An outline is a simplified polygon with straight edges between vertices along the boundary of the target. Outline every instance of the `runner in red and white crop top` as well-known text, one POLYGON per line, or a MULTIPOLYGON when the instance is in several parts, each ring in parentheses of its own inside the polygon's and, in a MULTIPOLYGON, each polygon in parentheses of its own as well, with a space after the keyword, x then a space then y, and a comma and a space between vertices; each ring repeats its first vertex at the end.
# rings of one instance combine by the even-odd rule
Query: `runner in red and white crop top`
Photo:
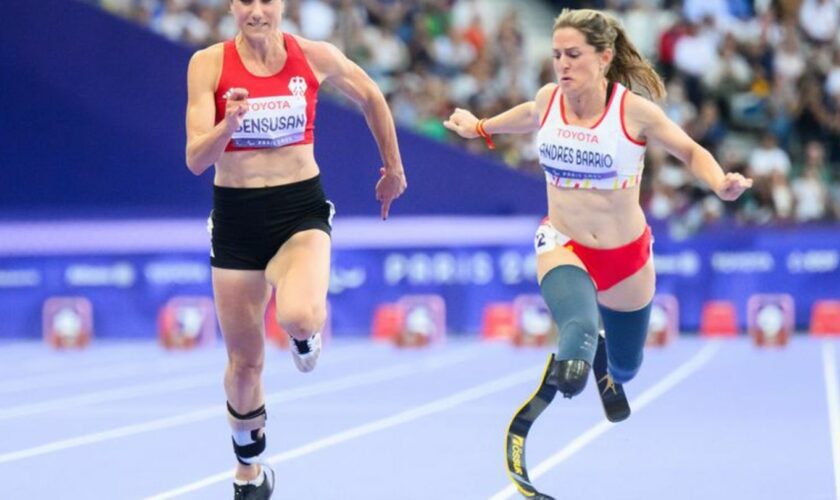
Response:
MULTIPOLYGON (((224 386, 227 415, 233 443, 233 498, 269 500, 275 488, 275 474, 261 456, 267 448, 267 419, 262 377, 264 364, 278 360, 265 358, 266 329, 275 326, 288 336, 289 351, 296 367, 305 373, 314 369, 321 352, 321 334, 327 315, 327 295, 331 273, 331 237, 334 209, 322 185, 313 140, 317 93, 321 83, 328 84, 358 106, 376 143, 381 162, 374 166, 379 174, 372 194, 380 204, 379 218, 387 219, 391 205, 407 188, 394 122, 385 97, 372 79, 334 45, 280 32, 285 4, 283 0, 227 0, 238 31, 234 39, 196 51, 187 69, 186 166, 195 176, 214 168, 212 210, 208 218, 209 250, 215 310, 227 353, 224 386), (266 317, 266 306, 271 299, 274 313, 266 317)), ((350 157, 332 167, 362 169, 367 166, 350 157)), ((292 421, 306 422, 308 417, 302 414, 292 421)), ((288 476, 283 481, 312 480, 288 476)))
POLYGON ((608 90, 608 100, 603 113, 598 121, 590 127, 569 124, 566 118, 566 111, 559 85, 554 89, 536 137, 536 142, 539 159, 548 183, 561 188, 611 190, 627 189, 639 185, 644 165, 645 143, 632 138, 628 133, 624 121, 625 100, 629 91, 619 83, 610 83, 608 90))
POLYGON ((272 76, 256 76, 249 72, 243 63, 233 40, 224 41, 222 70, 215 94, 216 108, 216 124, 224 119, 226 102, 225 93, 232 88, 243 88, 249 91, 248 102, 249 108, 240 126, 233 134, 224 151, 237 151, 279 147, 313 143, 315 115, 319 83, 294 36, 283 32, 283 40, 288 56, 283 68, 272 76))

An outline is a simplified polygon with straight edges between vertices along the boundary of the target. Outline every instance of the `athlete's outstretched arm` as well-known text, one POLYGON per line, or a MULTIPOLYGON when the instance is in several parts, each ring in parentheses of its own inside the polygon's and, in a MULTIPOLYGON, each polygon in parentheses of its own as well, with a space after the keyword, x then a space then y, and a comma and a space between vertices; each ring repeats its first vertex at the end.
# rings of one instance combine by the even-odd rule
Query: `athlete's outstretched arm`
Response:
MULTIPOLYGON (((534 101, 525 102, 515 106, 499 114, 484 120, 482 126, 485 132, 490 135, 501 134, 525 134, 538 129, 540 124, 541 110, 545 109, 555 86, 554 84, 549 84, 540 89, 534 101)), ((444 126, 464 138, 470 139, 479 137, 477 126, 479 119, 472 112, 457 107, 447 120, 443 122, 444 126)))
MULTIPOLYGON (((488 134, 511 133, 526 133, 533 130, 533 121, 536 114, 534 100, 520 104, 484 121, 483 125, 488 134)), ((479 136, 476 125, 480 119, 471 112, 461 108, 455 108, 449 119, 443 122, 444 126, 464 138, 471 139, 479 136)))
POLYGON ((214 126, 215 116, 215 81, 218 76, 221 46, 217 45, 197 52, 191 58, 188 70, 188 100, 186 116, 187 143, 186 148, 186 162, 190 171, 197 175, 201 174, 217 161, 225 149, 232 135, 241 123, 242 118, 247 111, 247 102, 248 92, 244 89, 231 89, 226 98, 227 102, 224 119, 214 126))
POLYGON ((376 83, 356 64, 350 60, 333 45, 325 42, 308 42, 307 47, 307 55, 314 69, 324 76, 324 81, 329 82, 360 107, 378 146, 383 165, 380 169, 381 177, 376 186, 376 197, 382 204, 381 215, 383 219, 387 218, 391 203, 403 193, 407 186, 404 170, 398 146, 394 122, 386 100, 376 83))
POLYGON ((633 94, 628 94, 626 102, 626 114, 640 126, 640 135, 649 142, 661 145, 671 154, 685 163, 692 174, 700 179, 722 199, 728 202, 737 199, 744 191, 752 186, 753 181, 737 173, 725 173, 722 168, 709 151, 698 144, 685 133, 680 127, 670 120, 660 108, 652 102, 633 94))

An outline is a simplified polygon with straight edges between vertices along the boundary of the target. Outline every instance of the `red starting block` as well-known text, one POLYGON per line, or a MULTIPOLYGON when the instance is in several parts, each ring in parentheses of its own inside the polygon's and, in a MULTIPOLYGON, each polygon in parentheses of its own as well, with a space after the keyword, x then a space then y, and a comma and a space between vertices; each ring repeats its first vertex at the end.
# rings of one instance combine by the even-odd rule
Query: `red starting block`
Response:
POLYGON ((482 312, 481 331, 481 338, 484 340, 513 340, 517 334, 517 320, 516 311, 512 303, 500 302, 486 304, 482 312))
POLYGON ((86 297, 50 297, 44 303, 42 309, 42 332, 44 340, 50 345, 58 349, 75 348, 84 348, 89 344, 93 336, 93 310, 91 302, 86 297))
MULTIPOLYGON (((276 303, 273 291, 265 312, 264 320, 267 340, 272 344, 283 350, 289 349, 289 344, 290 338, 287 332, 277 323, 276 316, 276 303)), ((322 346, 328 344, 331 337, 331 309, 330 304, 328 301, 326 305, 327 312, 326 319, 321 331, 321 336, 322 346)))
POLYGON ((813 303, 810 324, 810 334, 817 336, 840 336, 840 300, 820 300, 813 303))
POLYGON ((795 330, 795 310, 793 297, 788 294, 758 294, 750 296, 747 305, 748 332, 756 346, 785 346, 795 330))
POLYGON ((210 297, 200 296, 177 296, 172 298, 160 309, 158 317, 158 338, 162 346, 168 349, 190 349, 202 346, 214 345, 216 338, 216 319, 214 303, 210 297))
POLYGON ((701 314, 700 329, 701 336, 708 337, 733 337, 737 335, 739 331, 737 321, 737 314, 734 304, 728 301, 709 301, 704 304, 701 314))
POLYGON ((679 307, 677 299, 673 295, 667 294, 658 294, 654 297, 652 305, 646 345, 651 346, 657 346, 661 347, 669 344, 679 336, 679 307))
POLYGON ((404 310, 404 320, 400 334, 395 338, 397 345, 403 347, 420 347, 444 341, 446 336, 446 311, 444 299, 438 295, 410 295, 400 298, 396 305, 404 310))
POLYGON ((518 346, 545 346, 557 341, 557 330, 550 311, 540 294, 522 294, 515 298, 513 304, 517 325, 516 334, 513 338, 514 344, 518 346))
POLYGON ((405 319, 405 310, 400 306, 393 303, 382 303, 376 307, 371 325, 371 336, 374 341, 396 341, 402 330, 405 319))

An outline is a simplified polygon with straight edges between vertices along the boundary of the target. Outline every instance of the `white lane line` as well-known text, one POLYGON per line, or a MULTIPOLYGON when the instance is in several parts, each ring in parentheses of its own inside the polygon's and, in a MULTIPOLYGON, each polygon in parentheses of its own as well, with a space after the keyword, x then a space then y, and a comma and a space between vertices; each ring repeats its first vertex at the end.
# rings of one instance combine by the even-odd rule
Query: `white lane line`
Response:
MULTIPOLYGON (((20 405, 0 409, 0 421, 30 416, 53 411, 63 411, 78 407, 125 400, 153 395, 163 394, 202 387, 218 386, 220 374, 225 362, 224 357, 218 360, 219 368, 214 370, 191 375, 168 379, 158 382, 122 386, 111 389, 96 391, 20 405)), ((357 359, 356 351, 346 352, 342 350, 331 356, 330 362, 344 362, 357 359)), ((264 370, 264 377, 269 377, 279 373, 286 372, 293 373, 289 364, 282 365, 276 364, 264 370)))
MULTIPOLYGON (((518 371, 492 381, 460 391, 450 396, 417 406, 393 415, 364 424, 330 435, 268 458, 267 462, 274 465, 318 451, 357 438, 416 420, 423 417, 448 410, 469 402, 526 382, 533 382, 534 378, 539 375, 538 370, 530 368, 525 370, 518 371)), ((233 478, 233 470, 227 470, 175 489, 147 497, 146 500, 162 500, 176 497, 233 478)))
MULTIPOLYGON (((154 346, 152 350, 142 350, 139 355, 149 358, 144 359, 135 355, 130 364, 122 359, 95 367, 87 365, 82 369, 77 366, 68 366, 58 370, 43 374, 37 374, 28 377, 18 374, 7 380, 0 381, 0 395, 39 389, 47 389, 70 385, 101 381, 141 375, 148 380, 150 374, 165 374, 171 372, 183 372, 214 365, 223 367, 226 362, 226 354, 223 346, 207 348, 199 351, 162 353, 162 348, 154 346)), ((358 355, 359 351, 372 349, 370 344, 351 344, 329 348, 330 362, 345 361, 358 355)), ((267 355, 272 354, 267 360, 267 364, 271 363, 278 349, 268 349, 267 355)), ((107 357, 109 352, 89 353, 97 359, 107 357)))
POLYGON ((825 341, 822 346, 822 352, 825 382, 829 416, 829 424, 831 437, 833 460, 835 487, 835 498, 840 500, 840 388, 838 388, 837 373, 837 366, 834 345, 828 341, 825 341))
MULTIPOLYGON (((389 381, 419 373, 433 371, 450 365, 454 365, 478 356, 482 350, 471 347, 419 362, 405 363, 352 375, 347 375, 308 386, 267 394, 264 400, 267 406, 274 404, 298 400, 319 395, 343 391, 347 389, 389 381)), ((0 454, 0 464, 34 457, 77 447, 144 433, 175 427, 213 418, 222 418, 225 414, 224 405, 216 404, 185 413, 125 426, 48 443, 33 447, 0 454)))
POLYGON ((0 359, 0 377, 4 378, 37 375, 59 374, 77 368, 81 365, 88 367, 112 366, 117 364, 136 359, 138 348, 141 352, 145 352, 145 345, 139 344, 133 346, 135 350, 133 354, 129 348, 115 348, 104 346, 94 346, 84 350, 76 351, 55 351, 42 343, 34 344, 26 357, 19 355, 7 356, 5 351, 0 359))
MULTIPOLYGON (((704 366, 716 353, 719 349, 720 345, 719 341, 712 341, 688 361, 677 368, 660 381, 631 402, 631 407, 636 413, 655 400, 666 393, 685 379, 704 366)), ((616 425, 602 419, 602 421, 584 432, 560 450, 540 463, 528 473, 531 480, 535 480, 582 449, 601 435, 616 425)), ((490 497, 490 500, 505 500, 518 493, 516 487, 511 484, 490 497)))
POLYGON ((16 378, 0 382, 0 395, 27 391, 56 388, 76 384, 84 384, 142 375, 146 379, 151 374, 164 374, 180 371, 185 372, 210 365, 220 365, 225 363, 224 354, 220 351, 219 356, 190 359, 183 359, 169 358, 162 360, 147 360, 139 362, 129 363, 123 362, 108 366, 80 369, 76 367, 68 367, 65 372, 42 374, 29 378, 16 378))
MULTIPOLYGON (((153 383, 139 384, 92 392, 66 397, 47 400, 36 403, 21 405, 0 409, 0 421, 30 416, 50 412, 64 411, 78 407, 125 400, 142 397, 169 393, 191 389, 218 385, 220 370, 213 370, 189 376, 180 377, 153 383)), ((265 376, 270 376, 283 370, 278 367, 264 370, 265 376)))

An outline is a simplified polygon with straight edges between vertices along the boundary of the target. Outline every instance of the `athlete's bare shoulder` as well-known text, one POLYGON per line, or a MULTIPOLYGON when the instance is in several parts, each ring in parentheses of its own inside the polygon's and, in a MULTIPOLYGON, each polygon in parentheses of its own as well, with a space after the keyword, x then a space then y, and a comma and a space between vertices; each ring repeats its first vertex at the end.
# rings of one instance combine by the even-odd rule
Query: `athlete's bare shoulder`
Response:
POLYGON ((223 57, 223 43, 218 43, 197 51, 192 56, 189 63, 188 72, 188 77, 190 88, 213 90, 216 88, 221 72, 223 57))
POLYGON ((551 97, 558 85, 552 82, 545 85, 540 88, 537 93, 535 99, 538 103, 548 101, 551 97))
POLYGON ((630 129, 634 131, 640 131, 644 130, 661 119, 664 114, 661 109, 657 104, 641 95, 628 90, 624 102, 624 118, 630 129))
POLYGON ((551 98, 558 86, 557 84, 552 82, 545 85, 539 89, 536 95, 535 100, 536 110, 541 118, 550 104, 549 102, 551 98))
POLYGON ((310 65, 320 79, 327 77, 341 71, 349 61, 339 49, 331 43, 323 41, 314 41, 294 35, 294 36, 310 65))
POLYGON ((304 54, 311 62, 322 63, 333 61, 342 54, 336 46, 326 41, 316 41, 307 39, 296 35, 291 35, 295 38, 304 54))
POLYGON ((196 51, 191 57, 190 64, 195 64, 204 65, 221 64, 224 48, 224 44, 220 42, 196 51))

